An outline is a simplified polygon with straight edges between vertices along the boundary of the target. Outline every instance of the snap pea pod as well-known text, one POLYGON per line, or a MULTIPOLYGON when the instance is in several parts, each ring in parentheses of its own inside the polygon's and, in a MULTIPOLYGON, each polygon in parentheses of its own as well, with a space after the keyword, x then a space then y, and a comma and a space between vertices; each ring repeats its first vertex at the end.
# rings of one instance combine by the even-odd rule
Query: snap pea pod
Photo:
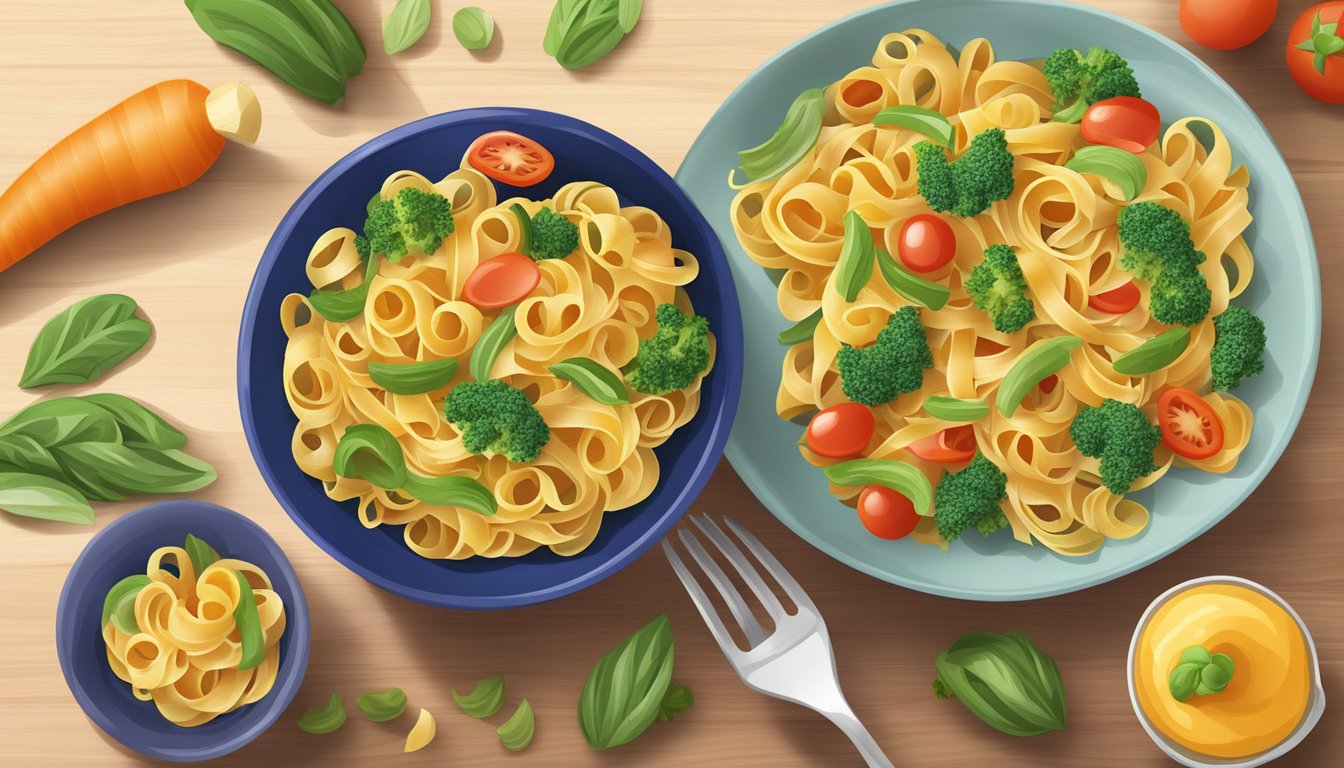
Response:
POLYGON ((1138 347, 1116 358, 1111 365, 1117 373, 1132 376, 1144 375, 1156 372, 1174 363, 1187 350, 1191 337, 1191 330, 1187 327, 1178 327, 1149 339, 1138 347))
POLYGON ((876 252, 877 265, 887 283, 900 295, 910 301, 935 311, 942 309, 950 298, 951 291, 947 286, 920 278, 912 274, 900 264, 885 249, 878 248, 876 252))
POLYGON ((1055 374, 1067 364, 1073 351, 1082 344, 1082 340, 1072 336, 1059 336, 1037 342, 1025 351, 1005 376, 1000 385, 997 397, 998 410, 1005 417, 1011 417, 1030 389, 1049 376, 1055 374))
POLYGON ((504 309, 481 335, 472 351, 469 361, 469 369, 474 379, 483 382, 490 379, 492 370, 497 359, 504 349, 517 335, 515 320, 516 305, 504 309))
POLYGON ((238 669, 243 670, 254 669, 264 661, 266 654, 265 640, 255 595, 250 584, 241 572, 234 571, 240 590, 238 603, 235 607, 234 618, 240 635, 242 656, 238 669))
POLYGON ((844 216, 845 230, 841 251, 834 273, 834 286, 847 302, 853 302, 871 277, 875 258, 875 247, 870 230, 867 224, 857 212, 849 211, 844 216))
POLYGON ((954 149, 955 130, 946 116, 937 111, 910 105, 901 105, 884 108, 872 120, 874 125, 890 125, 908 129, 929 137, 938 144, 948 149, 954 149))
POLYGON ((912 465, 902 461, 877 459, 857 459, 828 466, 823 471, 830 482, 845 486, 856 486, 876 484, 891 488, 906 496, 912 503, 917 513, 922 516, 930 515, 933 498, 933 488, 924 473, 912 465))
POLYGON ((810 315, 787 329, 778 334, 778 341, 781 345, 790 346, 809 340, 813 337, 816 328, 820 323, 823 317, 822 309, 818 309, 810 315))
POLYGON ((973 422, 988 416, 990 412, 990 406, 982 400, 966 400, 942 396, 931 396, 924 401, 924 410, 936 418, 954 422, 973 422))

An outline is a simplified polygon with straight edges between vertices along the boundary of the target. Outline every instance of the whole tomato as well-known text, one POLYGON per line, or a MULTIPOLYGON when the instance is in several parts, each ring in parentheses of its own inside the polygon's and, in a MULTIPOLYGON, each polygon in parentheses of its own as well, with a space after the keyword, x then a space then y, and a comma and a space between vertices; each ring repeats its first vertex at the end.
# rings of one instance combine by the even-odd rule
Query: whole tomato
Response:
POLYGON ((1339 24, 1344 15, 1344 2, 1338 1, 1317 4, 1308 9, 1298 19, 1290 31, 1286 53, 1289 72, 1300 88, 1315 99, 1329 103, 1344 103, 1344 52, 1344 37, 1340 36, 1339 24))
POLYGON ((1208 47, 1223 50, 1231 50, 1246 46, 1258 39, 1269 29, 1277 12, 1278 0, 1181 0, 1179 8, 1179 19, 1182 29, 1197 42, 1208 47))

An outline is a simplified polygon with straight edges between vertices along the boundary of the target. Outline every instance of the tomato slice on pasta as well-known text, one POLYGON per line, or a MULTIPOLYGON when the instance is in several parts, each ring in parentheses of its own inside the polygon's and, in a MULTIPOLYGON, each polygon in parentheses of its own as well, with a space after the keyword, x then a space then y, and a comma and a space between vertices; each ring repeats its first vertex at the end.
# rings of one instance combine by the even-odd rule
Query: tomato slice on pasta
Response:
POLYGON ((967 462, 974 457, 977 447, 973 428, 969 425, 963 425, 943 430, 936 434, 918 440, 908 446, 911 453, 926 461, 953 464, 967 462))
POLYGON ((1184 388, 1174 388, 1166 391, 1160 396, 1158 404, 1158 417, 1164 445, 1178 455, 1188 459, 1199 460, 1210 458, 1222 450, 1225 439, 1224 426, 1219 416, 1205 401, 1192 391, 1184 388))

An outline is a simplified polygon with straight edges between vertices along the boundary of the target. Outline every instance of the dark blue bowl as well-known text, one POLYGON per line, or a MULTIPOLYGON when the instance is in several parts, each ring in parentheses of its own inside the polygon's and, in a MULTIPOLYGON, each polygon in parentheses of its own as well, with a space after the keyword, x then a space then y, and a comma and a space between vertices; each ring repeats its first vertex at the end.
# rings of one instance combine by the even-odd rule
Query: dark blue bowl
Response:
POLYGON ((236 512, 211 504, 187 500, 174 500, 154 504, 122 516, 93 537, 75 562, 63 587, 57 611, 56 642, 60 664, 69 688, 89 718, 107 734, 143 756, 174 762, 202 761, 226 755, 246 745, 275 723, 291 702, 303 679, 309 658, 310 630, 308 609, 298 577, 278 545, 261 527, 236 512), (165 720, 152 702, 142 702, 133 697, 129 685, 116 677, 108 663, 100 623, 103 602, 109 588, 130 574, 144 573, 149 556, 160 546, 180 546, 189 532, 210 543, 221 555, 245 560, 258 566, 269 576, 286 609, 286 629, 280 640, 280 669, 273 689, 261 700, 196 727, 184 728, 165 720))
POLYGON ((742 375, 742 323, 730 271, 715 232, 673 179, 641 152, 620 139, 585 122, 558 114, 518 108, 481 108, 433 116, 402 126, 359 147, 319 177, 284 216, 262 257, 244 309, 239 346, 238 385, 244 428, 259 468, 282 506, 305 532, 331 556, 378 587, 430 605, 463 609, 501 609, 536 603, 566 595, 594 583, 627 565, 662 537, 685 512, 717 465, 735 413, 742 375), (706 316, 717 339, 717 362, 706 380, 699 413, 656 451, 661 465, 661 481, 652 496, 634 508, 607 514, 596 540, 579 555, 563 558, 543 549, 521 558, 440 561, 423 559, 406 548, 401 527, 364 528, 356 518, 354 502, 339 504, 326 497, 320 483, 298 470, 289 448, 296 422, 284 396, 281 374, 286 340, 279 323, 280 303, 288 293, 309 291, 304 262, 315 239, 329 228, 362 223, 367 201, 390 173, 407 168, 437 179, 457 168, 468 145, 484 132, 503 129, 519 132, 545 145, 556 157, 556 169, 547 181, 525 190, 500 185, 501 199, 521 194, 546 199, 568 181, 593 180, 612 186, 627 204, 648 206, 669 223, 676 246, 698 255, 702 273, 687 289, 698 313, 706 316))

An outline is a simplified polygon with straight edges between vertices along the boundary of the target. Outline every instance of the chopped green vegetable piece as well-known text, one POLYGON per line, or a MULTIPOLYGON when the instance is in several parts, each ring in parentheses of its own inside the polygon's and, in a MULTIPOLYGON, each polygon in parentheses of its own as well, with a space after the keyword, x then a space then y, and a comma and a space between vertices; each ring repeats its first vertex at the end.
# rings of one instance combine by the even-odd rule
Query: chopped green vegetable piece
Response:
POLYGON ((517 252, 530 256, 532 248, 532 218, 520 203, 512 203, 509 209, 518 221, 520 234, 517 252))
POLYGON ((533 740, 535 731, 535 719, 533 710, 528 700, 524 699, 511 717, 497 729, 497 735, 501 744, 511 751, 518 752, 527 748, 533 740))
POLYGON ((367 295, 373 279, 378 273, 378 255, 371 255, 366 263, 363 280, 359 285, 349 289, 332 291, 316 289, 309 295, 308 301, 314 311, 330 322, 349 322, 362 314, 367 300, 367 295))
POLYGON ((1061 336, 1042 340, 1033 344, 1021 355, 1001 381, 996 399, 998 411, 1005 417, 1011 417, 1029 390, 1067 365, 1072 352, 1084 343, 1081 339, 1071 336, 1061 336))
POLYGON ((239 599, 234 612, 235 622, 240 635, 242 656, 238 669, 247 670, 257 667, 264 661, 266 654, 266 646, 255 595, 250 584, 241 572, 234 571, 239 587, 239 599))
POLYGON ((1147 183, 1147 172, 1142 160, 1135 154, 1115 147, 1105 146, 1087 146, 1079 149, 1064 167, 1079 173, 1090 173, 1106 178, 1119 188, 1125 201, 1133 200, 1147 183))
POLYGON ((407 476, 404 454, 395 437, 384 426, 371 424, 361 424, 348 427, 340 439, 334 453, 333 468, 337 476, 364 479, 381 488, 388 489, 398 489, 405 485, 407 476))
POLYGON ((358 707, 369 720, 376 722, 385 722, 396 718, 407 708, 407 696, 402 689, 395 687, 381 692, 368 692, 360 695, 356 702, 358 707))
POLYGON ((938 144, 948 149, 954 149, 955 130, 946 116, 937 111, 910 105, 902 105, 884 108, 872 120, 874 125, 890 125, 908 129, 929 137, 938 144))
POLYGON ((920 278, 911 273, 884 249, 878 248, 876 252, 876 259, 879 270, 890 287, 907 300, 935 311, 942 309, 950 298, 951 292, 947 286, 920 278))
POLYGON ((995 729, 1014 736, 1025 737, 1065 728, 1066 708, 1064 686, 1055 661, 1037 648, 1027 636, 1019 632, 1004 633, 979 632, 964 635, 935 660, 936 677, 933 683, 934 694, 941 699, 955 697, 974 714, 995 729))
MULTIPOLYGON (((431 18, 431 0, 397 0, 396 5, 383 22, 383 38, 385 54, 392 55, 408 49, 420 40, 428 29, 431 18)), ((454 17, 454 29, 456 33, 457 23, 454 17)))
POLYGON ((1146 341, 1138 347, 1118 357, 1111 364, 1115 371, 1124 375, 1137 376, 1149 374, 1165 368, 1175 362, 1187 350, 1192 332, 1186 327, 1179 327, 1163 333, 1146 341))
POLYGON ((429 393, 447 386, 456 374, 458 363, 455 359, 445 359, 403 363, 372 362, 368 364, 368 373, 377 386, 389 392, 401 395, 412 395, 429 393))
POLYGON ((692 690, 684 684, 672 684, 667 690, 659 704, 658 721, 663 722, 669 721, 681 713, 691 708, 694 702, 694 696, 692 690))
POLYGON ((823 318, 823 312, 820 308, 807 317, 788 328, 778 334, 778 341, 781 345, 790 346, 807 341, 812 339, 816 328, 823 318))
POLYGON ((185 540, 184 548, 192 565, 193 571, 197 578, 211 565, 220 559, 219 554, 206 542, 192 534, 188 533, 185 540))
POLYGON ((419 501, 432 505, 460 507, 488 517, 497 514, 497 503, 490 489, 474 478, 457 475, 426 477, 409 471, 402 490, 419 501))
POLYGON ((459 694, 455 689, 451 692, 455 700, 464 713, 478 719, 492 716, 499 711, 503 704, 505 693, 505 680, 503 675, 493 675, 478 681, 473 691, 468 694, 459 694))
POLYGON ((629 394, 621 377, 597 361, 587 358, 571 358, 550 366, 549 371, 559 378, 570 382, 586 396, 601 404, 608 405, 625 404, 629 402, 629 394))
POLYGON ((328 734, 340 728, 346 721, 346 713, 341 695, 333 693, 328 702, 324 705, 306 710, 301 717, 298 723, 298 727, 305 732, 313 734, 328 734))
POLYGON ((769 139, 756 147, 738 152, 742 172, 751 180, 764 180, 780 175, 792 168, 812 150, 821 129, 825 109, 824 92, 821 88, 813 88, 801 93, 789 108, 781 125, 769 139))
POLYGON ((896 491, 907 497, 912 503, 916 512, 923 517, 929 515, 933 497, 933 489, 924 473, 912 465, 902 461, 882 459, 857 459, 826 466, 823 471, 828 480, 836 485, 855 486, 878 484, 896 491))
POLYGON ((849 302, 853 302, 871 277, 875 259, 875 247, 869 227, 857 212, 849 211, 844 216, 845 230, 841 251, 834 272, 833 284, 838 292, 849 302))
POLYGON ((516 305, 504 309, 482 333, 471 353, 469 360, 469 368, 472 376, 479 382, 489 381, 495 363, 500 354, 517 335, 515 320, 516 305))
POLYGON ((943 420, 962 423, 976 421, 990 415, 990 406, 982 400, 967 400, 941 396, 931 396, 924 401, 924 408, 930 415, 943 420))
POLYGON ((455 36, 461 45, 468 50, 475 51, 487 48, 493 40, 494 32, 494 21, 492 16, 482 8, 472 6, 462 8, 455 13, 452 19, 452 25, 455 36))

